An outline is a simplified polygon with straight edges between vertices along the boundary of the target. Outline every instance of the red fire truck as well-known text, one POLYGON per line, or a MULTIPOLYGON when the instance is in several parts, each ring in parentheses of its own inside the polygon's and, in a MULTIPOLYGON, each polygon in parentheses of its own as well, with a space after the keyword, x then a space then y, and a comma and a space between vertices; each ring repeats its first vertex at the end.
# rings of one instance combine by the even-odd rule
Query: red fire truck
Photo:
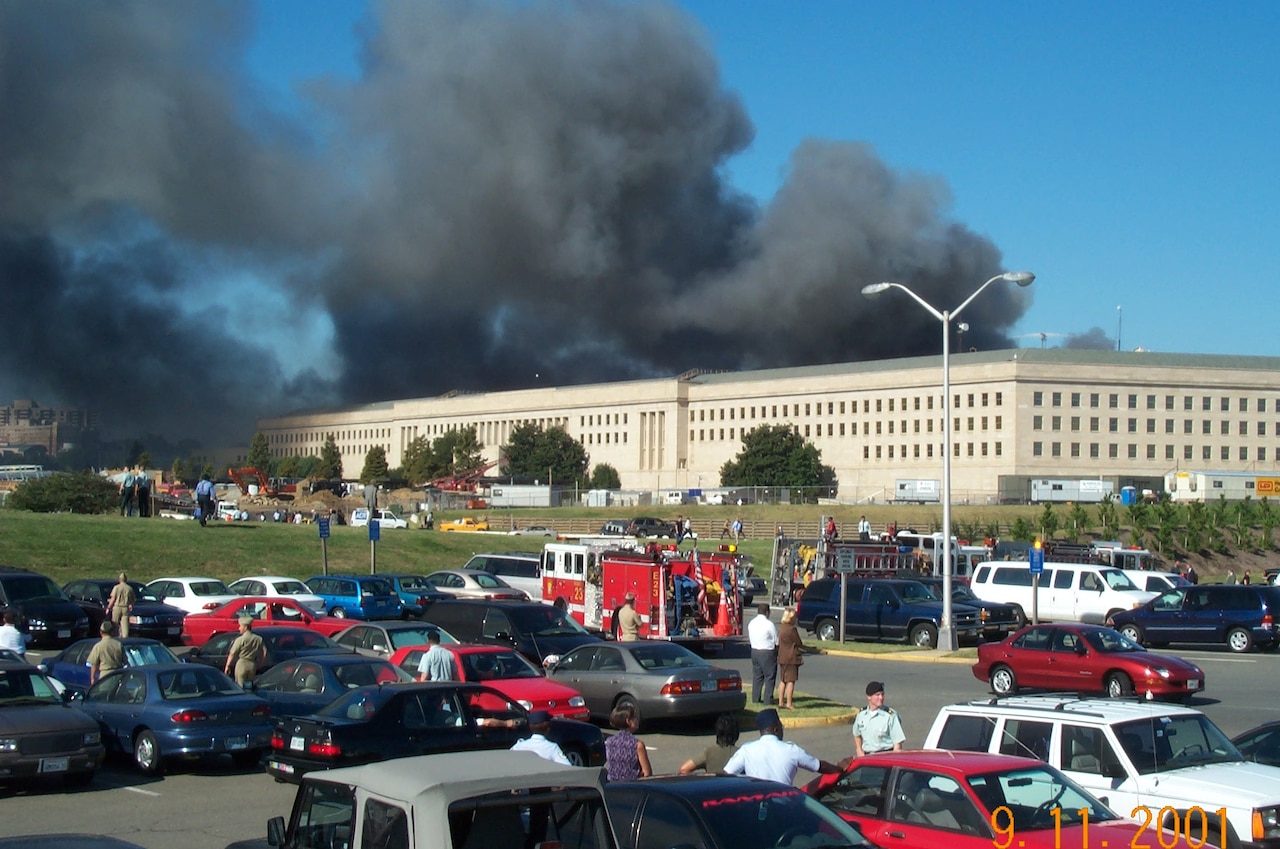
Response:
POLYGON ((640 638, 667 639, 705 643, 742 634, 742 613, 737 584, 741 559, 727 546, 715 552, 679 551, 669 544, 652 543, 642 549, 621 549, 607 542, 546 544, 542 558, 542 600, 562 607, 574 618, 588 628, 614 637, 614 617, 628 592, 634 593, 641 620, 640 638))

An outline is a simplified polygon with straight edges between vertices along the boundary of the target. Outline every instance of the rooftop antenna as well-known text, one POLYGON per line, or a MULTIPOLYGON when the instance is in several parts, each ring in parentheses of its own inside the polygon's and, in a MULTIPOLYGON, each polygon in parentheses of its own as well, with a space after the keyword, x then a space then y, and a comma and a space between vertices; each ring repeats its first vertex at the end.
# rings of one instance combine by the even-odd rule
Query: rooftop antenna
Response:
POLYGON ((1116 309, 1117 311, 1117 339, 1116 348, 1117 352, 1122 350, 1121 338, 1122 318, 1122 305, 1117 305, 1116 309))

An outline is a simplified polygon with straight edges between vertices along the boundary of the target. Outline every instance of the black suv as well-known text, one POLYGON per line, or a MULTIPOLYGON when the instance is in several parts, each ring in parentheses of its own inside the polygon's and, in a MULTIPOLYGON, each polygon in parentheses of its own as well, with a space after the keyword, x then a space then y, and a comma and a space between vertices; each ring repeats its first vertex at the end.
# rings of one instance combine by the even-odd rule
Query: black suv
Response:
MULTIPOLYGON (((1001 639, 1024 625, 1025 617, 1017 605, 982 600, 975 595, 969 585, 953 578, 951 589, 953 603, 959 602, 979 609, 983 636, 989 639, 1001 639)), ((937 598, 942 599, 944 579, 940 577, 925 576, 917 580, 929 588, 937 598)))
MULTIPOLYGON (((868 640, 887 640, 906 641, 921 647, 936 648, 944 603, 919 581, 900 579, 858 579, 847 580, 845 638, 868 640)), ((839 632, 839 607, 840 579, 825 578, 812 581, 804 591, 797 608, 797 626, 807 628, 823 641, 837 640, 839 632)), ((982 628, 978 609, 965 604, 952 603, 953 628, 958 637, 977 638, 982 628)))
POLYGON ((1107 623, 1135 641, 1157 647, 1171 643, 1226 643, 1233 652, 1245 652, 1256 646, 1271 649, 1280 646, 1280 587, 1261 585, 1202 585, 1174 588, 1136 608, 1115 614, 1107 623))
POLYGON ((17 626, 29 635, 33 644, 66 645, 89 636, 89 617, 78 605, 71 601, 55 583, 47 577, 25 569, 10 567, 0 567, 0 608, 13 609, 18 616, 17 626))
POLYGON ((560 655, 580 645, 601 640, 557 607, 535 602, 510 602, 456 599, 436 602, 430 609, 431 622, 463 642, 497 645, 515 649, 535 663, 540 663, 549 655, 560 655))
POLYGON ((662 519, 651 517, 635 517, 630 523, 627 530, 627 535, 639 537, 673 537, 677 534, 673 524, 662 519))

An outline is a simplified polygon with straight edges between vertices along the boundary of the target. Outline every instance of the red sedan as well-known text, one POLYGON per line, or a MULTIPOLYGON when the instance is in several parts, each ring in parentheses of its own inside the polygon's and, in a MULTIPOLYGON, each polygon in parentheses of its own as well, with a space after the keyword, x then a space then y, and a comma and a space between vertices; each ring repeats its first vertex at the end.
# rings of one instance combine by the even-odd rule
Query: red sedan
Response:
POLYGON ((1114 698, 1134 694, 1184 699, 1205 690, 1205 674, 1197 665, 1177 657, 1149 652, 1114 629, 1093 625, 1059 623, 1027 626, 1001 641, 985 643, 978 647, 978 660, 971 668, 976 678, 989 682, 996 695, 1011 695, 1022 687, 1048 690, 1102 692, 1114 698))
POLYGON ((211 637, 217 634, 238 631, 238 618, 246 611, 255 619, 255 625, 288 625, 307 628, 329 637, 350 626, 348 620, 315 613, 291 598, 268 598, 248 596, 228 602, 206 613, 191 613, 185 618, 182 635, 183 643, 190 646, 202 645, 211 637))
MULTIPOLYGON (((446 644, 442 646, 453 653, 463 680, 489 686, 522 705, 527 710, 546 710, 556 718, 589 721, 589 713, 582 695, 575 689, 544 677, 541 671, 515 650, 497 646, 473 644, 446 644)), ((412 646, 399 649, 390 658, 391 663, 416 676, 419 663, 428 646, 412 646)))
POLYGON ((932 750, 877 753, 852 760, 841 773, 821 775, 803 789, 847 821, 855 824, 874 845, 904 849, 1074 849, 1100 846, 1119 847, 1157 845, 1169 849, 1191 849, 1187 838, 1122 818, 1050 765, 1034 759, 994 754, 932 750))

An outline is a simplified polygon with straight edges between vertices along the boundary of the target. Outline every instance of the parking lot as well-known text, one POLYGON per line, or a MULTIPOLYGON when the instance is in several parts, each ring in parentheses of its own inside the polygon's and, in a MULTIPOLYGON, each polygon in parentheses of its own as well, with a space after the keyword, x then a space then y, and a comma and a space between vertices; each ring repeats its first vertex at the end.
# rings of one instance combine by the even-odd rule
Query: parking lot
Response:
MULTIPOLYGON (((162 779, 145 779, 126 760, 110 760, 89 788, 71 793, 56 789, 0 796, 0 820, 5 835, 75 833, 107 834, 153 849, 221 849, 232 842, 264 837, 267 818, 289 813, 295 788, 275 782, 259 771, 237 770, 226 759, 175 764, 162 779)), ((888 704, 900 710, 910 745, 919 745, 942 704, 988 696, 988 688, 972 676, 968 664, 887 656, 874 657, 810 657, 803 668, 799 689, 860 705, 863 682, 873 679, 887 682, 888 704)), ((1233 655, 1223 647, 1205 650, 1177 652, 1204 667, 1209 681, 1205 695, 1192 702, 1231 735, 1280 716, 1280 708, 1257 683, 1280 674, 1280 657, 1268 654, 1233 655)), ((707 744, 712 736, 707 725, 658 727, 642 733, 657 773, 674 772, 689 753, 707 744)), ((820 757, 836 760, 853 753, 848 723, 789 729, 786 736, 820 757)), ((720 662, 738 669, 749 679, 750 663, 746 658, 727 658, 720 662)), ((744 730, 743 741, 754 739, 755 730, 744 730)))

